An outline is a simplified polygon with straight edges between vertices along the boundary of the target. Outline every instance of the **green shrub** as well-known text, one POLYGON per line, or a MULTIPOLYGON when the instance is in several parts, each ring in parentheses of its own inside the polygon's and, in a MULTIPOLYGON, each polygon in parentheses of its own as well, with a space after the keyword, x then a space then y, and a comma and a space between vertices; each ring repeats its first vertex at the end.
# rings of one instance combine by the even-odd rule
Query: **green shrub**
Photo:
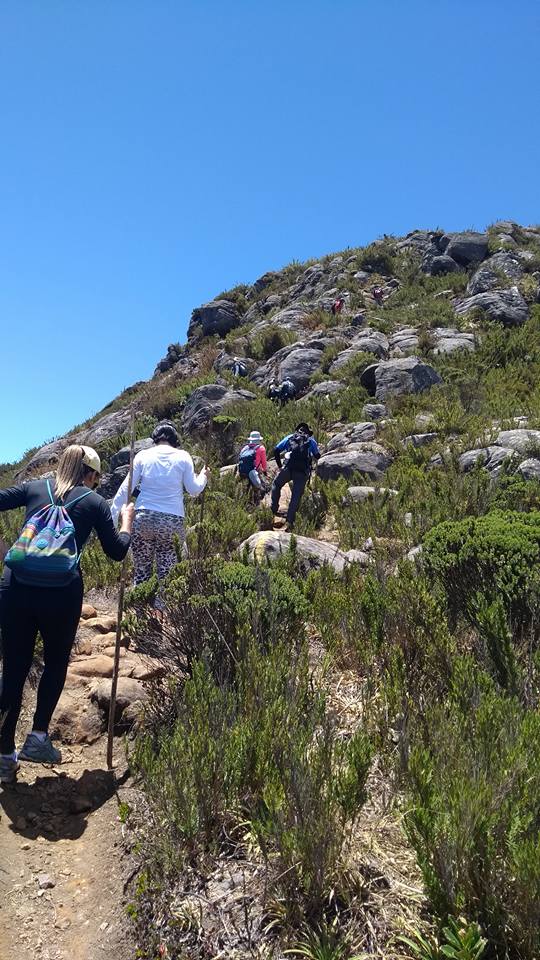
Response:
POLYGON ((250 337, 249 348, 249 355, 263 364, 278 351, 284 347, 293 343, 298 339, 297 334, 283 327, 274 324, 270 324, 259 333, 250 337))
POLYGON ((453 693, 444 703, 433 703, 414 732, 414 745, 407 760, 406 781, 411 804, 405 820, 408 834, 418 856, 427 890, 437 915, 444 920, 449 913, 477 918, 488 940, 490 955, 518 960, 534 960, 540 948, 540 839, 538 815, 538 798, 540 787, 540 718, 536 712, 523 709, 516 699, 497 692, 485 674, 480 673, 469 657, 456 661, 453 693))
POLYGON ((392 242, 380 242, 370 244, 359 253, 358 258, 358 265, 359 269, 364 269, 369 268, 383 275, 393 275, 395 268, 394 247, 392 242))

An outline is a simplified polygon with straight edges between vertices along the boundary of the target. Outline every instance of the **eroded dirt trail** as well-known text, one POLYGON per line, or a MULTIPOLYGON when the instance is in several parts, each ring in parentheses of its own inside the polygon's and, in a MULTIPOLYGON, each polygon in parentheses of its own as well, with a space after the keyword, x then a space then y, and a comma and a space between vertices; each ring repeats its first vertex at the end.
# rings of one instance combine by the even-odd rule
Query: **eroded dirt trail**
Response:
MULTIPOLYGON (((62 764, 56 767, 22 762, 16 785, 0 785, 0 960, 95 960, 111 955, 116 960, 133 960, 135 953, 130 922, 126 916, 124 887, 131 868, 123 848, 119 805, 126 796, 127 773, 123 743, 117 738, 115 744, 116 779, 107 770, 104 719, 91 697, 97 683, 110 684, 110 658, 103 654, 103 645, 110 642, 111 633, 104 635, 102 621, 95 618, 82 622, 64 691, 53 721, 53 735, 61 736, 62 764)), ((21 742, 30 726, 36 691, 28 689, 17 741, 21 742)))

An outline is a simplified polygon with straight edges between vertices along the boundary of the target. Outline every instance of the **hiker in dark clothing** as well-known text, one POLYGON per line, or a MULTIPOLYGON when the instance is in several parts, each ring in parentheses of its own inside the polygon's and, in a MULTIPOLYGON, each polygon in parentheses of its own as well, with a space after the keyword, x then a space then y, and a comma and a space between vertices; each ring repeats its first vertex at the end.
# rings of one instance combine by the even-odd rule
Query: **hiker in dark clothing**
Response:
POLYGON ((248 372, 246 364, 244 363, 242 359, 238 357, 233 357, 233 366, 232 370, 234 378, 245 378, 248 372))
POLYGON ((115 528, 107 502, 94 491, 99 482, 101 467, 98 454, 91 447, 72 445, 62 455, 54 480, 34 480, 0 491, 0 512, 24 506, 26 517, 23 533, 6 556, 3 576, 0 582, 0 625, 2 636, 3 671, 0 701, 0 783, 15 780, 19 759, 36 762, 59 763, 62 755, 49 739, 48 726, 63 689, 70 655, 80 618, 83 596, 83 583, 79 564, 80 554, 92 531, 96 532, 106 554, 114 560, 121 561, 129 550, 133 513, 132 504, 123 507, 120 532, 115 528), (15 731, 21 708, 24 685, 32 664, 38 631, 43 641, 44 668, 39 684, 33 726, 18 757, 15 748, 15 731))
POLYGON ((384 301, 384 293, 383 289, 379 284, 373 288, 372 294, 373 292, 373 298, 378 306, 382 306, 384 301))
POLYGON ((344 297, 341 296, 335 300, 332 305, 331 311, 334 316, 339 315, 342 311, 345 301, 344 297))
POLYGON ((286 483, 292 483, 292 495, 287 514, 287 524, 289 531, 293 526, 298 508, 307 483, 310 477, 313 461, 319 459, 320 453, 317 443, 309 426, 305 423, 301 423, 296 426, 295 432, 284 437, 275 447, 274 456, 280 471, 273 482, 271 493, 271 510, 275 517, 278 513, 281 490, 286 483))

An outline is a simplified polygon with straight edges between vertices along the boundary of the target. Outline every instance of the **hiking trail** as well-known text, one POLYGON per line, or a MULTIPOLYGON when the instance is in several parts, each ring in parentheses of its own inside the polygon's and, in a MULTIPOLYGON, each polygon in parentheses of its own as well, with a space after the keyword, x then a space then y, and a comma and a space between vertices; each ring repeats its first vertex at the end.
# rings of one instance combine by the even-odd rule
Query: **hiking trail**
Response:
MULTIPOLYGON (((93 724, 96 719, 88 696, 95 680, 77 679, 77 666, 94 658, 87 655, 96 644, 96 630, 91 630, 90 621, 82 621, 59 711, 61 725, 68 729, 70 707, 72 712, 72 734, 61 738, 62 764, 55 767, 22 762, 16 785, 0 785, 0 960, 95 960, 111 955, 117 960, 131 960, 136 952, 126 910, 126 889, 132 867, 123 845, 119 805, 129 794, 124 746, 120 738, 115 739, 116 782, 106 768, 106 733, 93 724)), ((19 743, 30 725, 36 691, 28 690, 20 724, 19 743)))

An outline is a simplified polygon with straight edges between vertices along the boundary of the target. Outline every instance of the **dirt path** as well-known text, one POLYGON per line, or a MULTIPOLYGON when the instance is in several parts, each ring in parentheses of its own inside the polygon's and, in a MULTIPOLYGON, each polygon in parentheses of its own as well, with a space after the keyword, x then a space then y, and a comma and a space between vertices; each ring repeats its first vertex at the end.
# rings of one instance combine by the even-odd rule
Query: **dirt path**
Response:
MULTIPOLYGON (((131 868, 123 848, 119 804, 128 797, 127 778, 122 741, 115 740, 116 782, 106 769, 106 736, 100 735, 103 725, 89 698, 92 681, 75 674, 83 661, 104 661, 99 655, 102 641, 107 642, 110 635, 102 636, 83 622, 64 694, 56 714, 61 720, 63 764, 55 767, 22 762, 16 785, 0 785, 0 960, 97 960, 108 956, 118 960, 132 960, 135 955, 131 926, 126 914, 125 882, 131 868), (86 644, 87 656, 80 655, 81 644, 86 644)), ((36 692, 29 690, 17 740, 21 741, 29 727, 36 692)))

